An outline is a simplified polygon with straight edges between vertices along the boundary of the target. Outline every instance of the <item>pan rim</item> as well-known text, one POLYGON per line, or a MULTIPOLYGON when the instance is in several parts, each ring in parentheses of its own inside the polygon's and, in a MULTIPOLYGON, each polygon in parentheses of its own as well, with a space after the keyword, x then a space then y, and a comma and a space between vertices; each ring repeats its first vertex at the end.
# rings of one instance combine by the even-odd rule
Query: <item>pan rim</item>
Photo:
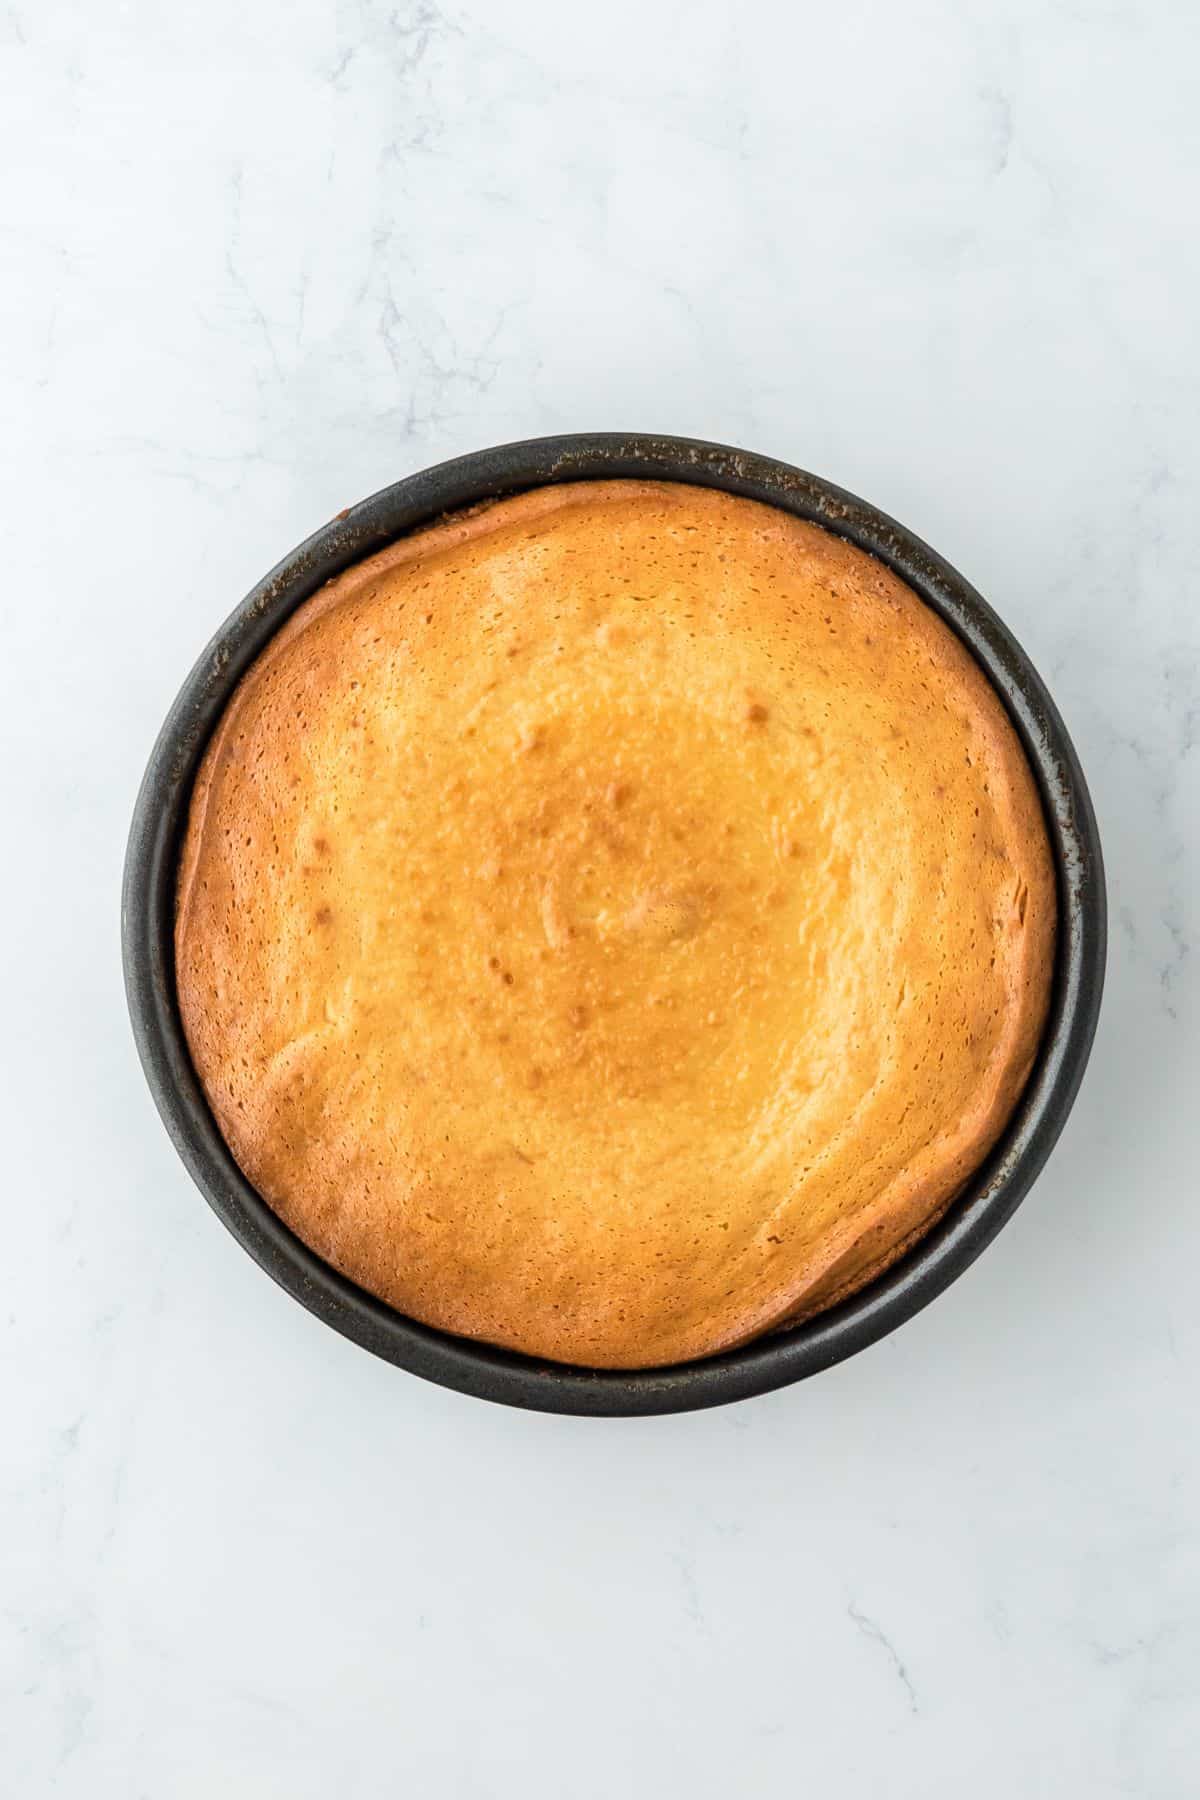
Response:
POLYGON ((260 1266, 305 1307, 347 1337, 399 1367, 464 1393, 524 1408, 587 1416, 655 1415, 724 1404, 801 1380, 867 1347, 912 1317, 968 1268, 1012 1215, 1045 1163, 1075 1100, 1094 1037, 1104 981, 1107 912, 1102 852, 1086 781, 1064 723, 1034 666, 1011 632, 970 584, 922 540, 875 507, 819 477, 767 456, 707 441, 651 434, 586 433, 528 439, 473 452, 403 478, 341 513, 282 559, 228 617, 188 675, 158 735, 135 805, 124 869, 121 929, 126 992, 136 1045, 157 1108, 186 1168, 217 1215, 260 1266), (651 1370, 596 1371, 539 1361, 419 1325, 338 1274, 287 1229, 239 1171, 213 1120, 190 1062, 175 1001, 173 935, 175 866, 194 778, 209 737, 241 675, 294 610, 327 580, 410 530, 463 506, 558 482, 618 478, 691 482, 766 501, 831 530, 881 559, 951 626, 981 666, 1017 729, 1039 786, 1056 867, 1060 929, 1050 1013, 1034 1071, 1001 1140, 938 1225, 878 1279, 826 1314, 710 1359, 651 1370))

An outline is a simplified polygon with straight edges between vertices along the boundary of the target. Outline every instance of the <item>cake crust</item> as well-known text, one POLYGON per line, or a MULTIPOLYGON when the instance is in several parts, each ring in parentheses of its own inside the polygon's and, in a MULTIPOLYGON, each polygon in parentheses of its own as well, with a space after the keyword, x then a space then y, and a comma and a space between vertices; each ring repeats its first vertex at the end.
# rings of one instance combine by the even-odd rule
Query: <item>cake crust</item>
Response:
POLYGON ((207 1099, 237 1162, 275 1211, 317 1254, 402 1312, 434 1326, 545 1358, 594 1367, 651 1367, 709 1355, 827 1307, 873 1278, 937 1220, 998 1138, 1030 1073, 1048 1008, 1055 939, 1055 875, 1034 780, 1002 703, 956 636, 884 565, 822 529, 745 498, 677 484, 597 481, 544 488, 433 525, 352 568, 300 608, 239 684, 205 755, 192 799, 176 894, 176 980, 185 1033, 207 1099))

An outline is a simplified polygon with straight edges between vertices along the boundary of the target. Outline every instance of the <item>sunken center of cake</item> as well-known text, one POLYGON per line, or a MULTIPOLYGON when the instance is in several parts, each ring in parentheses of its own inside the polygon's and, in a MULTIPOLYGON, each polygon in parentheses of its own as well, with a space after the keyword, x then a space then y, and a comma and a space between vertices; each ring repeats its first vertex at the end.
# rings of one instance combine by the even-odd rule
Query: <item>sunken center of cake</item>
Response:
MULTIPOLYGON (((387 991, 376 995, 373 1018, 397 1053, 412 1038, 431 1045, 477 1094, 507 1093, 534 1155, 548 1109, 571 1117, 578 1144, 609 1139, 614 1120, 596 1117, 597 1095, 623 1111, 665 1105, 681 1140, 720 1116, 739 1131, 754 1128, 757 1109, 776 1094, 780 1056, 794 1055, 821 1001, 806 948, 806 924, 822 889, 836 889, 836 870, 802 853, 814 841, 804 783, 791 758, 781 758, 743 697, 715 701, 719 712, 668 703, 649 691, 635 700, 593 692, 602 664, 634 652, 600 647, 589 638, 563 651, 526 646, 511 660, 460 738, 425 732, 387 782, 415 792, 427 757, 443 767, 436 818, 360 831, 380 781, 365 762, 360 784, 338 801, 358 823, 348 832, 331 812, 321 823, 327 854, 309 867, 306 903, 334 958, 352 959, 362 926, 356 895, 388 892, 387 991), (560 696, 565 681, 579 698, 560 696)), ((347 1003, 360 1015, 363 997, 358 991, 347 1003)))

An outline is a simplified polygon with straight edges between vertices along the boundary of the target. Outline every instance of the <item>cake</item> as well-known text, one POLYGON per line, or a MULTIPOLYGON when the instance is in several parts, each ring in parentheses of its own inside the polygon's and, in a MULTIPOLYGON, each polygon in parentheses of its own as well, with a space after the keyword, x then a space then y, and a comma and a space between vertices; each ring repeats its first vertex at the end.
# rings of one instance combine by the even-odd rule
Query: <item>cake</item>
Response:
POLYGON ((1016 734, 993 688, 948 626, 884 565, 830 532, 747 498, 681 484, 607 480, 545 487, 438 521, 351 568, 301 606, 242 678, 205 753, 192 798, 176 893, 176 984, 190 1054, 219 1128, 246 1177, 293 1232, 343 1275, 416 1321, 536 1357, 595 1368, 655 1367, 708 1356, 821 1312, 877 1277, 939 1219, 997 1141, 1031 1071, 1047 1012, 1055 942, 1055 876, 1037 790, 1016 734))

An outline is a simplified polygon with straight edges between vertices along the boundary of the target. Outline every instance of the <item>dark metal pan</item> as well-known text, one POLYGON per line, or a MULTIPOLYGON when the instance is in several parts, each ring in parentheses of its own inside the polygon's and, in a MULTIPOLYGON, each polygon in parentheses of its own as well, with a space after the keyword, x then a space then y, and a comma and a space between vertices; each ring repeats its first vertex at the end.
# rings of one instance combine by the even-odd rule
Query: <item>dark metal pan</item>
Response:
POLYGON ((121 931, 126 988, 137 1048, 158 1109, 187 1169, 220 1218, 260 1265, 309 1310, 375 1354, 428 1379, 490 1400, 554 1412, 595 1415, 655 1414, 718 1405, 776 1388, 822 1370, 884 1336, 927 1304, 974 1260, 1015 1210, 1045 1162, 1077 1094, 1096 1027, 1105 965, 1106 895, 1097 827, 1082 771, 1059 714, 1026 654, 984 600, 929 547, 874 507, 812 475, 765 457, 704 442, 651 435, 587 434, 533 440, 484 450, 405 478, 338 516, 285 558, 248 596, 217 633, 184 684, 158 737, 137 799, 124 873, 121 931), (1060 918, 1056 974, 1049 1020, 1035 1071, 1000 1143, 940 1224, 875 1283, 814 1320, 709 1360, 643 1372, 594 1371, 539 1362, 426 1328, 400 1315, 335 1272, 289 1232, 241 1174, 215 1125, 189 1059, 175 999, 173 960, 174 871, 194 776, 207 740, 242 674, 296 607, 349 565, 444 512, 548 483, 617 477, 685 481, 752 497, 823 525, 884 561, 954 628, 989 677, 1016 726, 1040 785, 1057 869, 1060 918))

